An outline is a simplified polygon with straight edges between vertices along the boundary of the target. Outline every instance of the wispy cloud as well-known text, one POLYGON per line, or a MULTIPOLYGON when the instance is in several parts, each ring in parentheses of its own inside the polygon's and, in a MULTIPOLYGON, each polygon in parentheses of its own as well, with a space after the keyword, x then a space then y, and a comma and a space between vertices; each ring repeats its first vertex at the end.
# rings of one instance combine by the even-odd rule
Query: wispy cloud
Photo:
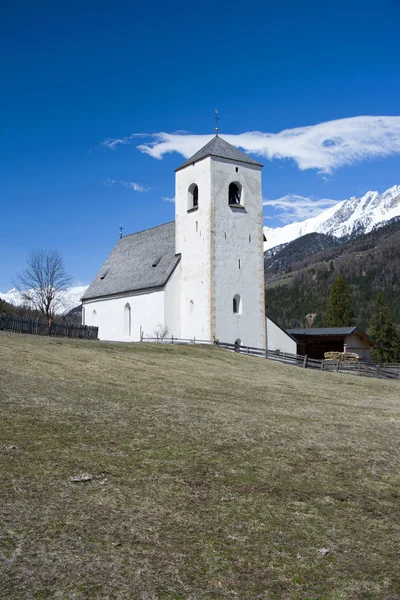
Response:
POLYGON ((121 181, 121 184, 127 188, 133 189, 134 191, 139 192, 145 192, 149 191, 150 188, 145 187, 137 183, 133 182, 121 181))
POLYGON ((147 134, 143 133, 135 133, 128 136, 121 138, 109 138, 105 140, 101 143, 101 147, 110 149, 114 150, 120 145, 126 145, 131 143, 134 138, 139 138, 152 137, 147 134))
POLYGON ((105 187, 109 187, 113 186, 116 182, 116 181, 110 178, 107 178, 105 181, 101 182, 101 185, 105 187))
POLYGON ((162 200, 166 202, 175 203, 175 197, 163 197, 162 200))
POLYGON ((285 223, 288 223, 300 221, 316 216, 328 208, 337 205, 340 201, 328 199, 313 200, 312 198, 293 194, 288 194, 283 197, 271 200, 263 200, 263 206, 267 206, 275 208, 278 213, 273 217, 269 216, 265 217, 267 219, 276 218, 285 223))
MULTIPOLYGON (((316 169, 323 173, 332 173, 335 169, 370 159, 380 158, 400 153, 400 116, 358 116, 297 128, 284 130, 278 133, 271 133, 255 131, 234 135, 221 135, 226 141, 251 153, 269 160, 278 159, 292 159, 301 170, 316 169)), ((130 144, 134 138, 149 137, 150 142, 138 145, 138 149, 156 159, 162 159, 166 153, 176 152, 187 158, 193 154, 211 139, 211 135, 193 135, 180 132, 170 133, 161 132, 152 134, 133 134, 125 138, 105 140, 102 145, 114 150, 119 144, 130 144)))

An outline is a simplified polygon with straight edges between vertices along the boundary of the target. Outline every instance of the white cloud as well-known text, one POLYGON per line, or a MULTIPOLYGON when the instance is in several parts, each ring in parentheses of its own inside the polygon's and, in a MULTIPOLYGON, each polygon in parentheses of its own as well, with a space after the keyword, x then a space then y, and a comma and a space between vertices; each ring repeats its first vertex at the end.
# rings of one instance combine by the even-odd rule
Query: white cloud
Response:
POLYGON ((102 186, 109 187, 113 186, 116 182, 117 181, 110 179, 112 178, 107 178, 107 180, 103 181, 101 184, 102 186))
POLYGON ((162 199, 163 201, 168 202, 175 203, 175 197, 163 197, 162 199))
POLYGON ((131 143, 131 140, 137 137, 141 138, 145 137, 149 137, 149 135, 144 133, 135 133, 130 135, 123 138, 109 138, 105 140, 101 143, 101 147, 107 148, 112 150, 116 149, 118 145, 126 145, 131 143))
MULTIPOLYGON (((400 153, 400 116, 358 116, 297 128, 284 130, 278 133, 266 133, 258 131, 247 132, 236 135, 221 135, 226 141, 251 153, 269 160, 278 159, 292 159, 301 170, 316 169, 324 173, 331 173, 334 169, 362 161, 400 153)), ((114 149, 120 144, 130 144, 135 137, 151 137, 149 142, 138 146, 138 150, 160 160, 167 153, 176 152, 187 158, 192 155, 214 136, 208 135, 195 135, 178 132, 172 134, 161 132, 153 134, 136 134, 120 139, 110 139, 103 142, 103 146, 114 149)))
POLYGON ((133 182, 121 181, 121 184, 127 188, 133 189, 134 191, 139 192, 145 192, 149 191, 150 188, 147 188, 137 183, 133 182))
MULTIPOLYGON (((302 196, 294 194, 288 194, 283 197, 272 200, 263 200, 263 206, 269 206, 275 208, 278 212, 275 217, 285 223, 288 223, 300 221, 316 216, 328 208, 337 205, 340 201, 328 199, 313 200, 312 198, 302 196)), ((266 219, 275 218, 267 215, 266 219)))

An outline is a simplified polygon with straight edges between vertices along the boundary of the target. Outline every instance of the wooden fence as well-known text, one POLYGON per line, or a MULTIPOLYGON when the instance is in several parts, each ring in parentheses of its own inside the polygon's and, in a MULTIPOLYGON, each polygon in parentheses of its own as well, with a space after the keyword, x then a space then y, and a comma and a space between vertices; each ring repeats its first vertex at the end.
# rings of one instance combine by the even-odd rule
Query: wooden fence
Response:
POLYGON ((98 339, 98 327, 58 323, 52 323, 49 327, 46 321, 16 316, 12 316, 4 314, 0 314, 0 330, 9 331, 19 333, 24 333, 40 335, 60 336, 72 338, 98 339))
POLYGON ((147 342, 155 342, 167 344, 212 344, 224 349, 242 354, 264 358, 293 366, 317 370, 351 374, 355 375, 385 379, 400 379, 400 364, 385 363, 384 365, 367 364, 362 362, 351 363, 343 361, 321 360, 313 359, 306 356, 268 350, 247 346, 233 344, 216 341, 192 339, 182 339, 171 337, 159 338, 142 336, 142 341, 147 342))

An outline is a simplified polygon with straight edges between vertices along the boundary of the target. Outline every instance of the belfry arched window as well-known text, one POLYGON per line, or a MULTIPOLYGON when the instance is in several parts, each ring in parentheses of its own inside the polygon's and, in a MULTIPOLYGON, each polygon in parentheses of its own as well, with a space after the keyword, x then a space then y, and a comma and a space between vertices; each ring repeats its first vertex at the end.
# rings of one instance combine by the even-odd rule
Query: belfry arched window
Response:
POLYGON ((124 308, 124 333, 125 337, 130 337, 131 335, 131 308, 129 303, 127 303, 124 308))
POLYGON ((228 198, 229 205, 240 205, 241 203, 242 190, 240 184, 233 182, 229 185, 229 200, 228 198))
POLYGON ((191 184, 188 191, 188 209, 190 210, 196 208, 198 208, 199 202, 199 190, 197 184, 191 184))
POLYGON ((233 298, 233 313, 236 314, 240 314, 242 311, 242 306, 241 299, 240 295, 236 294, 233 298))

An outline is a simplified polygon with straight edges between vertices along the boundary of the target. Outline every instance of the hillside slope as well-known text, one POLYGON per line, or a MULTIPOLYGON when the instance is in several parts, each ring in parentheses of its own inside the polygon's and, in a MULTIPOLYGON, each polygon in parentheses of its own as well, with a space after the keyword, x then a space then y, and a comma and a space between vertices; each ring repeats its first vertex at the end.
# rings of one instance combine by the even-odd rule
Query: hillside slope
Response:
POLYGON ((229 353, 218 348, 104 343, 56 339, 0 333, 0 440, 0 469, 2 502, 0 545, 1 597, 13 600, 24 598, 124 599, 173 600, 184 599, 323 598, 327 600, 366 598, 394 598, 400 587, 398 564, 400 447, 392 442, 400 437, 399 383, 309 371, 229 353), (86 481, 70 481, 87 473, 86 481))
POLYGON ((284 327, 295 327, 307 325, 306 314, 314 314, 314 325, 323 326, 330 287, 340 272, 350 285, 357 323, 364 330, 368 327, 373 301, 378 291, 382 291, 388 303, 396 322, 400 324, 400 220, 395 219, 386 225, 347 242, 338 240, 338 244, 331 246, 331 240, 336 238, 320 237, 320 234, 311 234, 288 244, 269 251, 265 255, 266 298, 267 312, 284 327), (318 251, 319 246, 326 244, 325 249, 318 251))

